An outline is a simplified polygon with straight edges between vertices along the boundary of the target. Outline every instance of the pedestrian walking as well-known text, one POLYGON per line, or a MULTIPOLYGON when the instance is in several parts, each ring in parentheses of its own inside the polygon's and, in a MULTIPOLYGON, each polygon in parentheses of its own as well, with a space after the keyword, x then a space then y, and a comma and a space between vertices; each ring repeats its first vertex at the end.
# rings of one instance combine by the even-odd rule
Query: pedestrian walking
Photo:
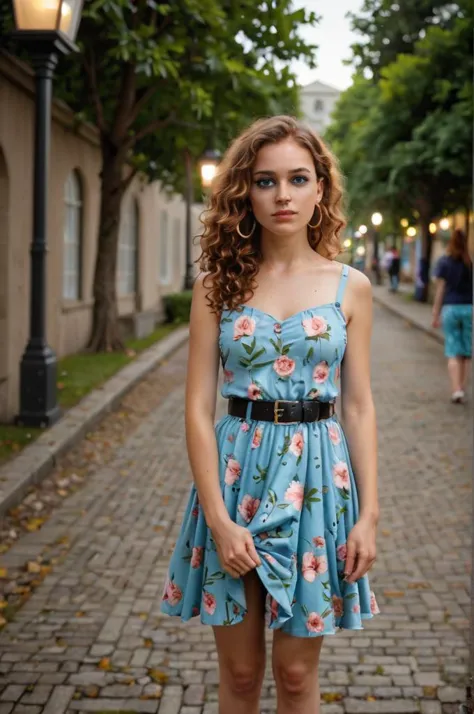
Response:
POLYGON ((469 373, 471 368, 472 348, 473 286, 472 261, 468 251, 467 236, 462 230, 456 229, 452 233, 445 255, 439 259, 434 272, 437 279, 437 283, 432 315, 432 325, 436 328, 442 326, 445 342, 445 351, 452 394, 451 399, 453 403, 464 403, 469 373))
POLYGON ((391 259, 388 268, 388 273, 390 281, 390 288, 389 288, 391 292, 396 292, 398 291, 400 275, 400 264, 401 266, 400 254, 395 244, 390 251, 391 255, 391 259))
POLYGON ((376 427, 369 368, 372 310, 371 283, 365 275, 334 260, 342 250, 338 239, 345 224, 341 209, 341 181, 334 158, 319 137, 293 117, 279 116, 254 122, 228 149, 211 190, 202 239, 201 271, 193 289, 185 417, 188 452, 194 481, 168 570, 161 610, 186 620, 196 615, 213 627, 220 669, 219 714, 257 714, 265 666, 264 622, 273 630, 272 660, 280 714, 319 712, 318 664, 323 638, 341 629, 362 630, 364 620, 380 612, 367 574, 375 560, 378 513, 376 465, 376 427), (219 358, 223 367, 222 395, 228 400, 227 414, 214 425, 219 358), (343 398, 340 423, 335 411, 340 379, 343 398))

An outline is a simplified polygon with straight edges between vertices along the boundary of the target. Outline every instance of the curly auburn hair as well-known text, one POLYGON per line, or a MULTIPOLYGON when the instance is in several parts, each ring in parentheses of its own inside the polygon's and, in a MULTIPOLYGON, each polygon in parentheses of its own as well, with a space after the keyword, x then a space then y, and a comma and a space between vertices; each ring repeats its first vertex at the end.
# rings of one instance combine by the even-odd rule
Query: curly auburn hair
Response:
POLYGON ((308 228, 308 241, 313 250, 332 260, 342 251, 339 236, 346 222, 341 208, 342 196, 342 180, 336 160, 325 144, 307 125, 291 116, 276 116, 255 121, 231 145, 224 156, 213 183, 207 207, 201 219, 204 229, 201 239, 202 252, 198 260, 200 269, 205 273, 204 286, 209 288, 207 298, 211 312, 219 314, 225 309, 236 309, 253 296, 261 257, 260 243, 261 229, 258 223, 251 238, 242 238, 237 231, 237 225, 245 236, 252 230, 249 219, 250 204, 249 195, 252 182, 252 170, 258 151, 267 144, 277 143, 290 138, 312 154, 317 178, 323 178, 323 194, 320 205, 322 219, 319 228, 308 228))

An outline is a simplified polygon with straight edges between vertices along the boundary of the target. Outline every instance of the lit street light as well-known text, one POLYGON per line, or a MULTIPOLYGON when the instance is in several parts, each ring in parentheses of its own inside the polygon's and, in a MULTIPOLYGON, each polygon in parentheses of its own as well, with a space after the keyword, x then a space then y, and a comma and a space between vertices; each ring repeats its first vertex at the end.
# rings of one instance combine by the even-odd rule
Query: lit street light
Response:
POLYGON ((380 268, 379 253, 379 235, 378 228, 383 223, 383 218, 382 213, 376 212, 371 215, 371 220, 373 227, 372 235, 373 241, 373 260, 372 265, 375 276, 375 280, 377 285, 382 285, 382 280, 380 268))
MULTIPOLYGON (((192 253, 192 205, 194 201, 193 178, 193 163, 190 151, 186 149, 184 153, 185 158, 186 178, 186 191, 185 195, 186 207, 186 228, 185 232, 186 254, 186 265, 183 290, 191 290, 194 283, 192 253)), ((200 169, 201 179, 203 187, 209 188, 215 175, 220 158, 220 154, 216 151, 212 149, 207 149, 200 158, 198 162, 200 169)))
POLYGON ((46 265, 47 243, 47 209, 51 122, 52 81, 59 54, 67 54, 78 49, 74 43, 80 22, 83 0, 13 0, 13 5, 16 31, 11 36, 28 51, 31 62, 35 70, 35 129, 33 195, 33 232, 31 248, 31 275, 29 339, 20 365, 20 410, 15 422, 29 426, 44 427, 53 423, 61 416, 57 400, 57 360, 55 354, 46 342, 46 265))

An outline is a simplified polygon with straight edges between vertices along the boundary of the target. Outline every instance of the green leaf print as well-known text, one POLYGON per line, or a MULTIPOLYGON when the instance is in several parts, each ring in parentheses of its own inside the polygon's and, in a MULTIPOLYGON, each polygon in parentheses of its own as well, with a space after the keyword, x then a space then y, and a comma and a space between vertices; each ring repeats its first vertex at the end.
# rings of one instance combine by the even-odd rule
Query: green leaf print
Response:
POLYGON ((252 364, 252 369, 259 369, 273 364, 274 362, 274 360, 270 360, 270 361, 263 362, 255 364, 252 364))
POLYGON ((266 479, 268 468, 264 468, 257 465, 258 475, 253 475, 253 480, 257 483, 264 482, 266 479))
POLYGON ((280 354, 282 354, 282 345, 281 338, 278 338, 276 342, 271 338, 270 340, 269 340, 272 345, 277 353, 280 354))
POLYGON ((246 358, 241 357, 240 359, 239 357, 239 362, 240 366, 242 366, 248 368, 252 366, 251 360, 246 358))
POLYGON ((305 604, 301 604, 301 608, 306 618, 309 616, 309 611, 305 604))
POLYGON ((333 612, 332 607, 331 608, 327 608, 321 615, 321 616, 323 619, 325 618, 333 612))
POLYGON ((204 587, 207 586, 212 585, 214 584, 216 580, 224 579, 225 577, 225 573, 221 571, 216 571, 216 572, 211 575, 211 576, 207 577, 207 573, 205 577, 204 587))
POLYGON ((329 581, 325 581, 323 582, 322 583, 323 587, 325 588, 329 588, 330 584, 329 581))
POLYGON ((275 505, 277 502, 277 498, 275 492, 271 489, 268 490, 269 500, 271 504, 271 505, 275 505))
POLYGON ((262 348, 256 352, 251 358, 252 361, 256 360, 259 357, 266 352, 265 348, 262 348))
POLYGON ((345 599, 348 600, 353 599, 357 597, 357 593, 356 593, 353 592, 346 595, 345 594, 345 599))
POLYGON ((247 353, 247 354, 251 355, 256 345, 256 338, 254 337, 250 345, 247 344, 243 342, 241 343, 247 353))
POLYGON ((309 492, 305 493, 304 498, 304 504, 307 509, 311 514, 311 504, 316 502, 320 502, 322 500, 314 495, 320 491, 316 488, 312 488, 309 492))
POLYGON ((292 343, 285 345, 282 349, 282 353, 283 355, 287 355, 289 352, 291 348, 293 343, 292 343))
POLYGON ((329 596, 325 593, 323 593, 323 599, 327 602, 332 602, 332 600, 330 596, 329 596))
POLYGON ((225 318, 222 318, 221 322, 224 323, 232 323, 233 321, 233 319, 229 317, 225 318))
POLYGON ((281 509, 285 509, 289 507, 291 505, 288 503, 281 503, 283 504, 278 504, 278 506, 277 507, 281 509))
POLYGON ((314 348, 315 347, 311 346, 308 351, 303 361, 303 365, 305 366, 310 363, 312 357, 313 357, 314 352, 314 348))
POLYGON ((268 576, 269 579, 275 581, 277 581, 278 580, 277 575, 276 577, 273 573, 269 573, 268 576))
POLYGON ((277 452, 279 456, 283 456, 288 452, 290 444, 291 444, 291 436, 287 433, 284 438, 284 443, 282 447, 281 451, 277 452))

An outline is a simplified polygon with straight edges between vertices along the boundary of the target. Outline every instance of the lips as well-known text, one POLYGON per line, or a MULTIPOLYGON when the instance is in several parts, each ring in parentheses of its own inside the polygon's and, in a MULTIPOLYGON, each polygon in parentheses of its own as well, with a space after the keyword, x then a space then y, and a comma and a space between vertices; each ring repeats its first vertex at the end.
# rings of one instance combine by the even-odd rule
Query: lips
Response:
POLYGON ((286 210, 284 211, 279 211, 274 214, 273 215, 273 216, 278 217, 290 216, 295 215, 295 212, 294 211, 286 210))

